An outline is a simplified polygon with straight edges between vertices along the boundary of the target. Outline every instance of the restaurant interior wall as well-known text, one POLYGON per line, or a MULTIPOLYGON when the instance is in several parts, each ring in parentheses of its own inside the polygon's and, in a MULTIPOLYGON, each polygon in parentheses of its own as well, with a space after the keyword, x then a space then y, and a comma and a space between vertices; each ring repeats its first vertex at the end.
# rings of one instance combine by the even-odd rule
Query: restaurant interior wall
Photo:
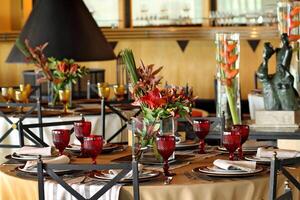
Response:
MULTIPOLYGON (((166 81, 170 84, 185 86, 187 83, 193 87, 195 95, 203 99, 214 99, 214 78, 216 70, 215 52, 215 48, 213 39, 190 39, 186 48, 183 52, 177 43, 177 39, 123 39, 119 40, 114 50, 116 55, 121 50, 125 48, 131 48, 135 54, 138 64, 141 58, 147 64, 155 64, 157 67, 164 66, 162 73, 166 81)), ((254 87, 254 73, 262 60, 263 46, 263 42, 270 41, 274 46, 278 44, 279 39, 273 39, 271 40, 261 40, 255 52, 253 51, 246 40, 241 40, 241 62, 240 66, 241 86, 242 99, 247 99, 248 94, 254 87)), ((0 41, 0 86, 4 86, 17 85, 22 82, 22 71, 35 68, 31 65, 23 64, 7 64, 5 61, 13 45, 13 41, 0 41)), ((104 62, 95 62, 83 63, 88 67, 102 68, 106 70, 106 75, 105 80, 110 83, 116 83, 116 61, 106 61, 104 62)), ((5 0, 3 6, 0 7, 0 11, 4 10, 8 18, 0 17, 1 23, 10 23, 6 21, 11 21, 10 4, 5 0)), ((25 0, 23 16, 28 14, 31 6, 29 0, 25 0)), ((6 32, 13 31, 9 25, 9 30, 0 28, 0 32, 6 32)), ((273 58, 270 64, 274 72, 275 61, 273 58)), ((4 16, 3 11, 1 16, 4 16)), ((266 26, 266 31, 269 29, 266 26)))

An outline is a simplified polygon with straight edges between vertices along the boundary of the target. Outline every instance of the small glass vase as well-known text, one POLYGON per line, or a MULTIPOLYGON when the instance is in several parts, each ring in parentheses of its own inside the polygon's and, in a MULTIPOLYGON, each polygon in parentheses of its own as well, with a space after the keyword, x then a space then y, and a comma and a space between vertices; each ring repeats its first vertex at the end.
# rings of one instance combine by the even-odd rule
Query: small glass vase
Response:
POLYGON ((217 117, 221 117, 224 112, 225 115, 225 124, 226 128, 234 124, 241 124, 241 114, 240 91, 239 68, 240 46, 239 33, 217 33, 215 42, 216 44, 217 76, 216 74, 217 82, 217 100, 216 111, 217 117))
POLYGON ((71 94, 69 100, 68 106, 71 106, 72 104, 72 85, 71 83, 63 84, 55 84, 52 82, 48 82, 48 105, 52 107, 53 107, 57 106, 61 104, 59 97, 59 90, 62 90, 69 89, 71 94))
MULTIPOLYGON (((175 133, 177 130, 177 120, 174 118, 166 118, 168 119, 164 119, 158 120, 149 124, 150 123, 146 120, 139 120, 139 122, 135 122, 133 127, 132 125, 132 131, 137 141, 138 145, 135 144, 135 146, 139 146, 140 153, 139 159, 141 163, 149 164, 152 163, 162 163, 163 161, 162 157, 160 155, 157 150, 156 141, 156 136, 159 135, 174 135, 175 137, 175 133)), ((169 160, 174 160, 175 158, 175 151, 169 158, 169 160)))

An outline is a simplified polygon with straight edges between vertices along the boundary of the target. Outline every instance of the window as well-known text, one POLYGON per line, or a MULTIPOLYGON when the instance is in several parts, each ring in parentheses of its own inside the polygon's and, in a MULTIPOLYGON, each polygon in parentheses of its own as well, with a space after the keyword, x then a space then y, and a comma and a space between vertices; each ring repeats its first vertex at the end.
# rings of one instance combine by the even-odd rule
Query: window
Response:
POLYGON ((118 27, 120 18, 119 17, 119 1, 117 0, 84 0, 84 2, 97 23, 99 27, 118 27))

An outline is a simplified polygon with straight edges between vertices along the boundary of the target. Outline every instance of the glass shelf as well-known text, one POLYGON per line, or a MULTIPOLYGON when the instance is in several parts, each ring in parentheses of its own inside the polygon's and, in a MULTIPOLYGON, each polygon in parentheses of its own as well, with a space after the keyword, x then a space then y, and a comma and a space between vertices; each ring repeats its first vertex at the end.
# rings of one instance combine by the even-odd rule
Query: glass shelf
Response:
POLYGON ((120 18, 119 13, 119 0, 84 0, 84 2, 92 15, 94 18, 99 27, 109 27, 114 28, 119 27, 120 18))
POLYGON ((210 19, 214 21, 214 26, 224 26, 245 25, 272 25, 277 22, 276 5, 277 0, 233 0, 227 1, 221 0, 217 0, 217 11, 211 11, 210 15, 210 19))
POLYGON ((159 26, 180 25, 198 25, 202 23, 203 18, 202 13, 203 15, 202 6, 202 0, 150 0, 152 1, 146 0, 132 0, 132 23, 133 27, 159 26))

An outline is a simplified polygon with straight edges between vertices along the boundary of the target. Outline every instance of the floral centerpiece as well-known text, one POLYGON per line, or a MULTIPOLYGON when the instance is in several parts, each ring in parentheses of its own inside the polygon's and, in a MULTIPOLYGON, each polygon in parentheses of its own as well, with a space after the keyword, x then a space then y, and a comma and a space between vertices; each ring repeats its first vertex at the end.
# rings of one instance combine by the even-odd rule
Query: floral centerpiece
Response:
POLYGON ((220 118, 223 112, 225 113, 225 117, 227 122, 232 124, 240 124, 241 122, 240 94, 239 69, 239 35, 234 33, 217 33, 216 38, 217 52, 216 57, 218 69, 217 73, 218 83, 218 98, 217 113, 220 118), (228 120, 232 120, 230 123, 228 120))
POLYGON ((160 125, 159 121, 170 118, 183 117, 187 117, 191 111, 192 101, 191 97, 187 95, 183 88, 175 89, 177 88, 161 88, 159 87, 162 77, 157 74, 162 70, 162 66, 154 70, 154 65, 150 65, 146 66, 142 61, 140 67, 136 67, 134 57, 132 51, 126 48, 121 54, 123 59, 125 63, 133 85, 133 89, 132 93, 136 104, 140 106, 142 111, 143 117, 143 125, 140 120, 136 119, 137 123, 136 124, 138 130, 140 130, 142 147, 149 145, 153 145, 155 150, 155 144, 154 140, 160 128, 161 123, 160 125))
POLYGON ((28 62, 31 62, 37 67, 36 72, 42 71, 43 76, 37 80, 40 83, 47 81, 50 81, 52 84, 53 93, 52 104, 55 105, 58 100, 59 90, 63 90, 70 86, 73 82, 74 85, 77 81, 77 79, 87 74, 88 70, 86 67, 80 65, 75 63, 74 59, 64 59, 61 61, 56 59, 52 57, 48 58, 43 52, 46 47, 47 47, 48 43, 34 47, 31 47, 28 40, 25 40, 25 43, 23 43, 18 39, 16 43, 17 46, 24 55, 25 55, 28 62))

